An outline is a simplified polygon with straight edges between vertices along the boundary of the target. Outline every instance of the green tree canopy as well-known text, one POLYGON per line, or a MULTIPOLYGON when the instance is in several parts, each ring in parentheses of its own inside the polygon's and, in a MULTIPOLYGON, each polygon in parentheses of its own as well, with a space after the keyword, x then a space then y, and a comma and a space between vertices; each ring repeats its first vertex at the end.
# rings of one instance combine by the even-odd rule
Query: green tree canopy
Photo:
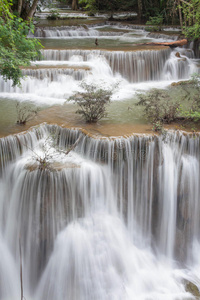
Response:
POLYGON ((182 10, 183 16, 183 31, 187 38, 195 39, 200 38, 200 4, 199 0, 187 0, 189 1, 184 0, 180 0, 180 6, 182 10))
POLYGON ((23 21, 22 19, 14 15, 11 10, 12 4, 5 0, 0 0, 0 73, 6 81, 8 79, 13 79, 13 85, 20 84, 20 79, 23 77, 21 67, 25 67, 30 65, 30 60, 36 60, 40 53, 41 44, 38 40, 34 39, 27 38, 29 31, 33 32, 34 28, 33 24, 30 21, 28 22, 23 21))
POLYGON ((126 10, 132 8, 136 3, 136 1, 134 0, 94 0, 79 0, 79 4, 89 10, 94 12, 99 11, 105 10, 106 11, 110 11, 112 15, 112 13, 119 10, 126 10))

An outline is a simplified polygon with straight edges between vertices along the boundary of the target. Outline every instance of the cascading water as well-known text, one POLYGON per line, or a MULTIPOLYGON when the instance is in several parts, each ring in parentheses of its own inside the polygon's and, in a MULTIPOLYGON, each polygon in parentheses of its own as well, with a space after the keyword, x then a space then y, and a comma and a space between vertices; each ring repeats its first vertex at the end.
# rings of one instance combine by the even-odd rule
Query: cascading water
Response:
MULTIPOLYGON (((143 30, 125 26, 112 29, 111 27, 107 28, 102 26, 102 32, 100 27, 86 29, 82 27, 71 27, 39 28, 36 31, 36 36, 44 35, 52 37, 55 34, 58 38, 53 41, 55 45, 59 39, 66 40, 62 46, 66 48, 72 37, 77 41, 77 49, 46 49, 42 51, 42 60, 34 63, 31 69, 27 69, 23 71, 25 77, 21 83, 21 87, 12 88, 12 81, 5 81, 0 77, 0 97, 29 101, 48 104, 63 103, 76 91, 80 91, 80 81, 83 80, 101 85, 102 83, 110 88, 118 85, 118 89, 113 93, 112 100, 122 100, 132 98, 135 93, 142 90, 147 90, 153 87, 157 87, 158 83, 160 87, 167 87, 171 82, 183 79, 187 79, 193 73, 199 73, 198 63, 194 60, 194 53, 189 49, 178 49, 172 50, 167 48, 156 50, 138 49, 132 46, 145 41, 156 41, 152 37, 147 37, 147 33, 143 30), (123 47, 124 43, 129 45, 128 50, 124 51, 115 49, 115 51, 94 49, 87 50, 79 48, 80 35, 87 35, 91 37, 92 47, 94 47, 94 40, 97 36, 100 40, 101 48, 104 49, 104 42, 109 41, 115 41, 118 49, 123 47), (175 56, 177 51, 180 53, 180 57, 175 56)), ((48 41, 48 38, 44 38, 43 41, 48 41)), ((105 49, 110 47, 105 45, 105 49)))
MULTIPOLYGON (((80 27, 64 26, 62 27, 53 27, 37 28, 34 34, 35 37, 42 38, 52 38, 59 37, 57 38, 76 37, 88 37, 107 36, 118 36, 121 34, 118 32, 101 32, 97 30, 91 28, 85 29, 84 27, 80 27)), ((123 34, 123 33, 124 32, 120 33, 123 34)))
POLYGON ((186 135, 179 133, 170 133, 164 137, 133 136, 129 138, 107 139, 93 139, 76 130, 63 129, 56 126, 43 125, 25 134, 7 137, 0 139, 1 175, 0 183, 1 187, 0 205, 1 239, 0 247, 2 255, 0 260, 1 276, 5 280, 0 282, 0 299, 15 299, 20 291, 20 272, 19 237, 21 242, 22 251, 24 295, 26 299, 45 300, 80 300, 131 299, 158 300, 193 299, 185 289, 184 284, 185 280, 190 280, 200 287, 200 279, 196 271, 200 266, 196 258, 196 253, 200 247, 199 216, 200 212, 199 197, 199 152, 200 139, 199 135, 186 135), (66 155, 67 151, 78 140, 77 146, 66 155))
MULTIPOLYGON (((187 290, 187 283, 192 282, 200 289, 200 262, 199 258, 200 242, 199 166, 200 140, 199 134, 187 134, 170 132, 165 136, 132 136, 128 138, 92 138, 77 130, 65 129, 57 126, 41 125, 25 133, 0 138, 0 300, 15 300, 20 298, 20 286, 23 282, 24 297, 28 300, 153 300, 172 300, 195 299, 187 290), (21 282, 20 277, 21 260, 23 273, 21 282)), ((0 80, 0 98, 31 101, 48 104, 63 103, 75 91, 80 90, 80 81, 92 82, 109 88, 118 84, 118 90, 113 95, 112 100, 119 100, 132 97, 135 92, 159 86, 166 86, 173 81, 188 78, 189 75, 198 70, 191 50, 185 49, 135 50, 132 46, 127 50, 112 51, 106 47, 101 50, 53 49, 44 49, 42 60, 34 63, 30 69, 23 70, 25 77, 21 87, 12 88, 12 82, 0 80)), ((65 41, 87 37, 88 44, 90 37, 100 39, 102 44, 105 39, 124 43, 149 41, 141 27, 135 30, 122 26, 114 31, 101 31, 96 28, 81 28, 77 31, 72 28, 41 28, 36 31, 37 36, 60 38, 65 41)))

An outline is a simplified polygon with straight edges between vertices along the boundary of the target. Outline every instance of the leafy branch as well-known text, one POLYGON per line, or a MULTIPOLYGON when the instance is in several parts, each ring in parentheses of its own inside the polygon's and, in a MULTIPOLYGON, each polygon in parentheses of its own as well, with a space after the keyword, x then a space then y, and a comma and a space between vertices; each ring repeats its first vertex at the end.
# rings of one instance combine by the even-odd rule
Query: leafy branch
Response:
POLYGON ((90 123, 95 122, 106 116, 106 106, 110 103, 110 99, 113 93, 113 89, 104 89, 93 84, 87 84, 86 82, 82 82, 81 87, 85 90, 82 92, 77 92, 67 100, 74 100, 76 104, 81 108, 76 111, 76 113, 83 115, 86 121, 90 123))

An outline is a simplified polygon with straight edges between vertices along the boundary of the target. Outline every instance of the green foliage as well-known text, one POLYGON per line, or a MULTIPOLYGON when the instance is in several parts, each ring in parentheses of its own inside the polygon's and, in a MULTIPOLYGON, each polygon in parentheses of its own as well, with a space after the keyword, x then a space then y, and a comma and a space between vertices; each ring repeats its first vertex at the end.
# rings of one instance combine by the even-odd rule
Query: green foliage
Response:
POLYGON ((48 20, 56 20, 60 18, 60 15, 56 9, 51 9, 50 13, 47 17, 48 20))
POLYGON ((163 17, 160 15, 156 15, 158 16, 151 17, 150 16, 149 21, 146 22, 147 25, 150 25, 161 26, 163 22, 163 17))
POLYGON ((189 111, 183 111, 182 114, 185 118, 189 119, 193 119, 195 122, 200 120, 200 112, 191 110, 189 111))
POLYGON ((163 16, 161 15, 156 15, 158 16, 150 17, 149 16, 149 20, 146 23, 146 25, 150 25, 150 30, 157 31, 161 31, 162 26, 163 22, 163 16))
POLYGON ((153 123, 153 127, 152 130, 156 132, 161 132, 162 134, 163 128, 163 124, 159 121, 157 121, 153 123))
POLYGON ((187 38, 191 39, 195 39, 200 38, 200 7, 199 0, 192 0, 188 1, 184 0, 186 1, 181 1, 181 3, 180 7, 182 10, 184 17, 184 21, 183 32, 187 38))
POLYGON ((193 74, 191 80, 181 84, 182 90, 183 92, 184 90, 185 95, 184 97, 187 102, 189 105, 189 109, 184 109, 181 105, 180 109, 181 115, 186 118, 194 120, 195 122, 200 120, 200 75, 198 74, 193 74))
POLYGON ((120 0, 101 0, 103 1, 95 0, 79 0, 79 5, 85 9, 89 11, 89 13, 94 15, 97 11, 108 11, 112 12, 120 10, 129 9, 133 8, 133 5, 134 7, 136 1, 132 0, 128 0, 124 1, 120 0))
POLYGON ((143 0, 142 2, 142 6, 143 12, 142 10, 143 15, 146 20, 150 20, 150 17, 154 17, 160 15, 164 16, 163 15, 163 10, 165 6, 166 8, 166 2, 164 6, 163 1, 153 0, 143 0))
POLYGON ((158 90, 159 89, 154 89, 149 92, 150 93, 144 94, 138 94, 139 102, 136 104, 144 106, 144 112, 148 120, 157 128, 161 125, 160 124, 166 123, 170 123, 176 119, 178 115, 179 111, 180 104, 179 102, 172 99, 166 91, 158 90))
POLYGON ((34 32, 34 27, 32 23, 23 21, 22 19, 17 17, 11 13, 10 8, 11 5, 6 1, 3 1, 0 11, 0 73, 6 81, 8 79, 13 79, 13 85, 20 84, 20 80, 22 77, 22 72, 20 67, 30 66, 30 60, 36 60, 40 54, 39 49, 42 47, 38 40, 34 39, 27 38, 29 31, 34 32))
POLYGON ((183 32, 187 38, 194 40, 195 39, 200 38, 200 22, 196 23, 193 26, 189 27, 184 26, 184 30, 183 32))
POLYGON ((79 5, 84 8, 84 9, 89 11, 89 15, 91 16, 95 15, 96 11, 97 13, 98 7, 96 1, 97 0, 79 0, 79 5))
POLYGON ((176 95, 175 97, 171 90, 162 90, 154 89, 147 93, 138 95, 139 100, 136 105, 140 105, 144 107, 144 111, 145 115, 148 120, 153 126, 154 131, 163 133, 163 124, 168 123, 179 120, 186 121, 193 121, 195 122, 200 121, 200 74, 193 74, 192 78, 187 81, 181 81, 179 85, 175 86, 178 90, 178 94, 181 95, 181 100, 178 100, 176 95))
POLYGON ((163 24, 171 25, 172 24, 179 24, 178 15, 177 5, 177 1, 170 0, 164 1, 166 0, 144 0, 142 1, 143 5, 143 9, 142 13, 144 18, 147 20, 149 20, 151 16, 152 17, 158 16, 162 16, 163 20, 163 24))
POLYGON ((80 108, 75 112, 82 115, 83 115, 86 121, 87 122, 91 123, 92 122, 96 122, 102 118, 106 116, 106 105, 110 103, 110 99, 112 94, 112 90, 111 90, 100 88, 93 84, 88 84, 84 82, 80 86, 86 91, 82 92, 78 92, 68 100, 73 100, 77 103, 80 108))

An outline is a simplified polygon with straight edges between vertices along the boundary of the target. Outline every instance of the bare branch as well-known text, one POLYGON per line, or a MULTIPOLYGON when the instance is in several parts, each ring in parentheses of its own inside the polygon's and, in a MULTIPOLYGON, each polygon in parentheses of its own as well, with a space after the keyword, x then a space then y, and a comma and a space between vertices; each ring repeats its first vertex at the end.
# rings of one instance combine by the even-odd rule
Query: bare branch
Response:
POLYGON ((66 155, 70 153, 68 152, 70 152, 75 149, 75 148, 78 144, 82 137, 83 136, 80 136, 73 145, 69 148, 65 154, 66 154, 66 155))

